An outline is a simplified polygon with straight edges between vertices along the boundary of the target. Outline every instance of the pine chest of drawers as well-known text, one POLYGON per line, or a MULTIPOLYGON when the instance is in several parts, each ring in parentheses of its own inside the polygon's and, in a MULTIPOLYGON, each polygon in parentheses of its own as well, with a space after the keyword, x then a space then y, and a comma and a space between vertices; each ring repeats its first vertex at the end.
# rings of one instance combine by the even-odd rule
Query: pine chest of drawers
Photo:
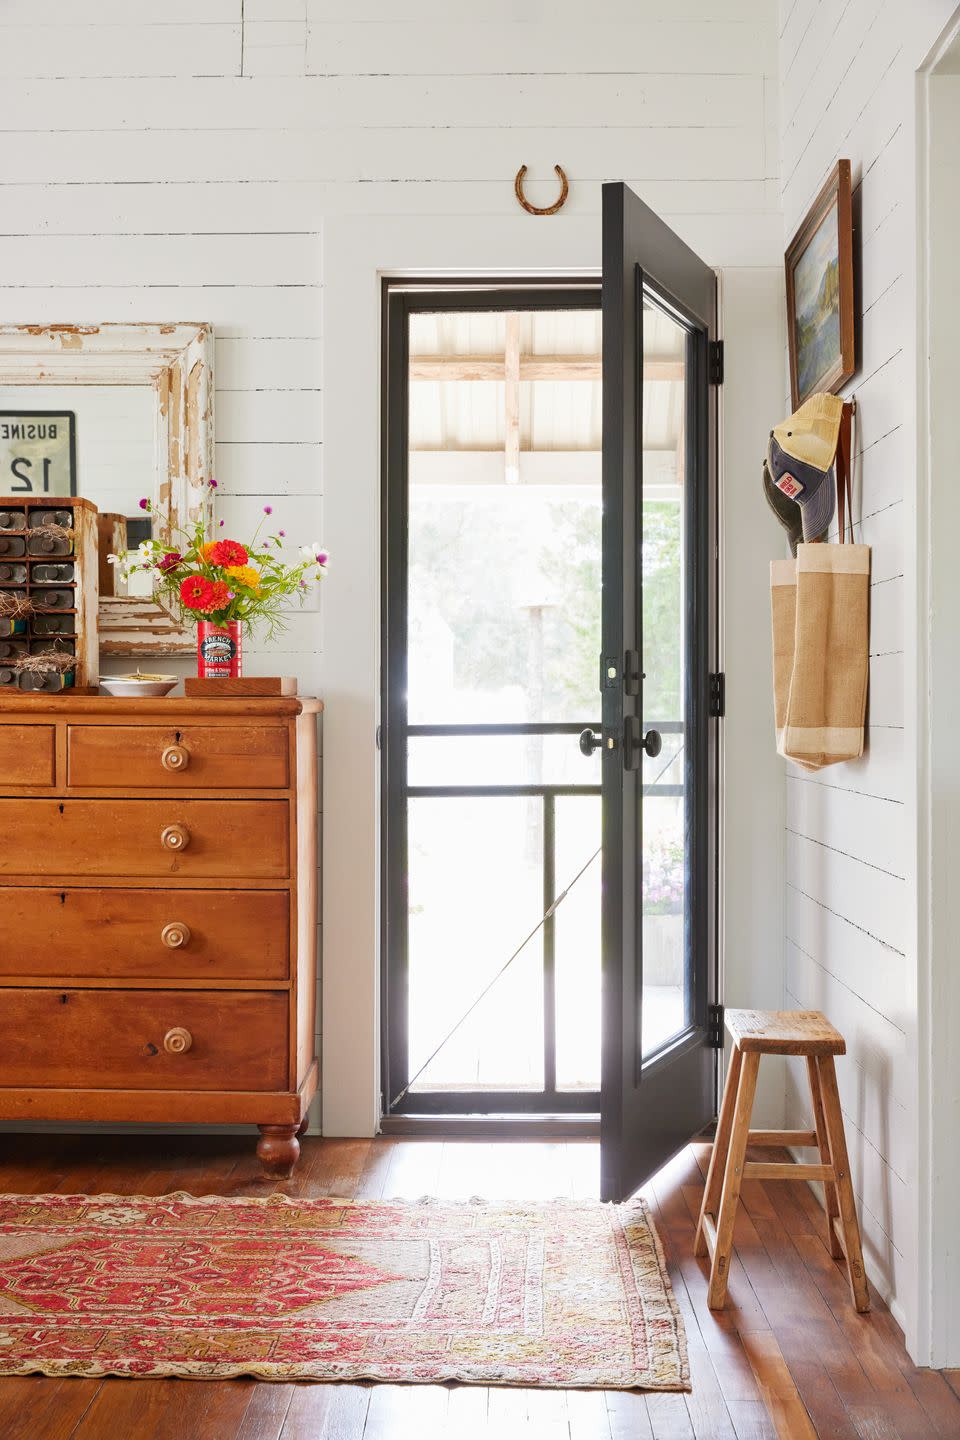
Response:
POLYGON ((288 698, 227 701, 194 699, 128 700, 63 696, 3 698, 0 709, 0 1120, 198 1123, 249 1123, 260 1128, 258 1155, 269 1174, 289 1175, 299 1153, 298 1137, 317 1087, 316 1022, 318 700, 288 698))

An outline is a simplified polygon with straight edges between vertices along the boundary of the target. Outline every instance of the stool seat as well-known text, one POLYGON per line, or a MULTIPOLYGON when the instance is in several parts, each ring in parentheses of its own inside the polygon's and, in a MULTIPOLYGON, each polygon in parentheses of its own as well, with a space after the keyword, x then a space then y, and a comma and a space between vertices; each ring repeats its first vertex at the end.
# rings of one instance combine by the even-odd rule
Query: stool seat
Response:
POLYGON ((845 1054, 845 1040, 820 1011, 771 1011, 727 1009, 723 1018, 733 1042, 694 1244, 694 1255, 710 1257, 711 1266, 706 1303, 713 1309, 724 1308, 733 1249, 734 1227, 743 1183, 753 1181, 804 1180, 821 1182, 824 1187, 828 1246, 832 1258, 845 1260, 854 1305, 860 1313, 869 1309, 869 1298, 834 1061, 834 1056, 845 1054), (804 1056, 810 1088, 813 1126, 806 1130, 752 1130, 750 1126, 760 1060, 763 1054, 804 1056), (747 1146, 817 1148, 820 1163, 747 1160, 747 1146))
POLYGON ((741 1009, 724 1009, 725 1025, 735 1045, 743 1052, 794 1055, 841 1055, 846 1053, 845 1039, 820 1011, 784 1011, 741 1009))

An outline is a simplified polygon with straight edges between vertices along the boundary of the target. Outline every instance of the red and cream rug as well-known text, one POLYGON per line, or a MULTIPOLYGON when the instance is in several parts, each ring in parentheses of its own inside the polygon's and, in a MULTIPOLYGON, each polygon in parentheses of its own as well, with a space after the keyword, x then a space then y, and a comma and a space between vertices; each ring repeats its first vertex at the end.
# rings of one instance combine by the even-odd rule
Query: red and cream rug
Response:
POLYGON ((652 1221, 642 1200, 619 1206, 564 1201, 533 1206, 429 1202, 196 1198, 177 1194, 163 1197, 0 1196, 0 1374, 171 1376, 428 1382, 455 1381, 549 1387, 688 1389, 689 1377, 683 1327, 652 1221))

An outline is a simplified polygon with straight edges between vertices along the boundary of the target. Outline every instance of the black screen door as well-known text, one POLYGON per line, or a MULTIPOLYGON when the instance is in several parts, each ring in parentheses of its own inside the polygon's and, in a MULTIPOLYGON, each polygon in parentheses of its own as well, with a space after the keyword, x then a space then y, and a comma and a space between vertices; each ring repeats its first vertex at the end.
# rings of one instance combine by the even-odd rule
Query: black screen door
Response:
POLYGON ((715 646, 715 409, 710 371, 716 322, 715 274, 623 183, 603 186, 603 450, 602 729, 602 1054, 601 1187, 603 1199, 624 1199, 715 1115, 716 1052, 711 1046, 711 1014, 716 988, 713 859, 715 721, 709 720, 709 678, 715 646), (660 810, 666 781, 674 803, 667 818, 660 810), (668 454, 658 439, 672 424, 675 438, 668 454))

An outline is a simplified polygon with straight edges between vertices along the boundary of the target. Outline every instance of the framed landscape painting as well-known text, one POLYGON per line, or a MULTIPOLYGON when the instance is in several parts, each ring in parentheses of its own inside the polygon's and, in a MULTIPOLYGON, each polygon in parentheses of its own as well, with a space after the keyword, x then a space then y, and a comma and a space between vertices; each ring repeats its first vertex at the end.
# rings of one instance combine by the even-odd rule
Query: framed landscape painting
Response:
POLYGON ((855 348, 850 160, 840 160, 817 198, 785 254, 787 312, 792 398, 794 409, 816 391, 837 391, 855 370, 855 348))

